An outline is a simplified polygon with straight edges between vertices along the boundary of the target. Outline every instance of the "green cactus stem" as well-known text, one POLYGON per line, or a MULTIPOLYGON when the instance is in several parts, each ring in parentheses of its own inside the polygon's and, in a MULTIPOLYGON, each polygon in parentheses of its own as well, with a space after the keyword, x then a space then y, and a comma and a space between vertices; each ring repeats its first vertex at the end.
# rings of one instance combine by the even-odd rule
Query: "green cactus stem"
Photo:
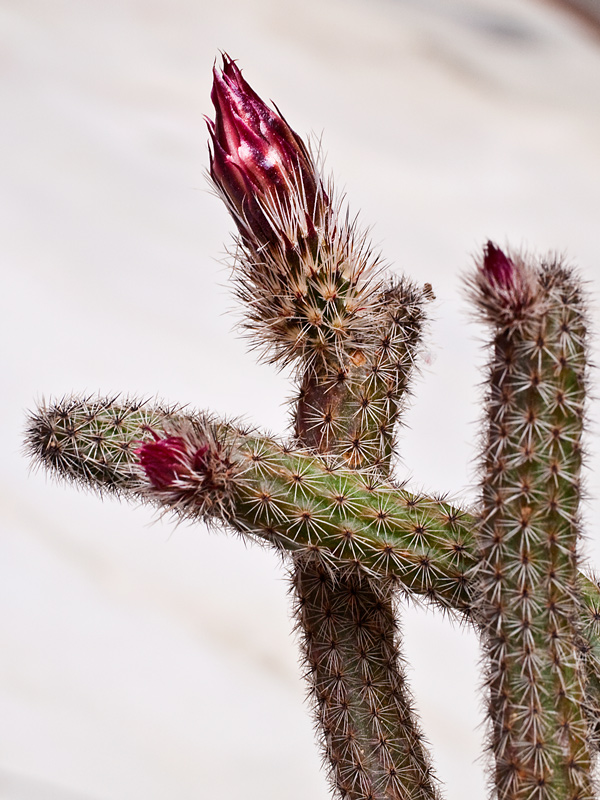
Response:
POLYGON ((578 557, 581 448, 586 380, 586 317, 580 282, 574 272, 554 259, 533 266, 518 256, 508 256, 489 242, 474 282, 475 301, 494 332, 486 413, 482 521, 478 536, 482 562, 478 578, 481 616, 490 663, 488 675, 491 744, 495 759, 495 782, 500 800, 582 800, 595 797, 589 727, 585 712, 587 700, 584 673, 577 655, 581 601, 577 567, 578 557))
POLYGON ((303 555, 294 559, 293 583, 297 597, 297 615, 299 631, 303 640, 311 692, 316 708, 325 751, 331 767, 332 783, 344 798, 361 798, 428 799, 437 797, 437 789, 421 733, 417 724, 399 650, 399 637, 393 598, 395 582, 359 573, 345 574, 319 557, 303 555))
POLYGON ((396 283, 381 288, 377 300, 377 327, 372 336, 372 346, 355 354, 333 372, 329 370, 306 370, 297 403, 296 422, 296 435, 303 445, 318 453, 338 453, 350 467, 357 469, 374 467, 384 474, 388 473, 395 442, 394 431, 407 391, 409 379, 420 347, 424 320, 424 304, 433 296, 430 286, 418 289, 402 278, 396 283))
MULTIPOLYGON (((311 453, 284 446, 272 438, 176 409, 153 407, 146 403, 109 399, 72 398, 41 408, 29 418, 26 441, 35 464, 44 466, 57 477, 104 493, 108 492, 146 502, 188 520, 203 519, 210 523, 222 522, 260 541, 269 541, 288 551, 320 551, 335 565, 384 577, 396 576, 408 591, 424 597, 446 610, 457 610, 461 616, 472 617, 477 549, 474 536, 478 517, 441 499, 417 495, 369 473, 358 472, 311 453), (167 452, 170 438, 186 441, 186 449, 178 448, 153 484, 139 458, 142 445, 165 442, 167 452), (190 454, 209 446, 209 451, 190 466, 190 454)), ((580 574, 578 582, 586 587, 581 598, 593 619, 600 604, 600 588, 580 574)), ((592 651, 600 644, 594 640, 592 651)))
MULTIPOLYGON (((343 798, 387 798, 432 800, 438 796, 430 759, 416 717, 401 655, 394 582, 374 575, 343 572, 315 555, 298 554, 293 560, 292 581, 296 595, 296 614, 307 665, 307 674, 333 782, 343 798)), ((353 360, 334 376, 313 369, 306 372, 297 408, 296 431, 299 443, 323 454, 336 453, 350 468, 376 468, 382 475, 388 471, 393 445, 393 431, 421 337, 424 296, 404 280, 381 292, 381 325, 373 353, 353 360)))
POLYGON ((320 552, 330 562, 384 577, 396 576, 410 592, 429 597, 444 608, 455 608, 467 613, 471 607, 470 574, 476 563, 472 532, 473 518, 443 501, 417 496, 371 473, 349 470, 335 456, 329 459, 281 445, 275 440, 197 415, 153 407, 143 403, 71 399, 43 409, 31 417, 27 437, 34 458, 60 476, 90 487, 148 501, 185 519, 204 519, 210 523, 221 522, 256 539, 270 541, 286 551, 320 552))

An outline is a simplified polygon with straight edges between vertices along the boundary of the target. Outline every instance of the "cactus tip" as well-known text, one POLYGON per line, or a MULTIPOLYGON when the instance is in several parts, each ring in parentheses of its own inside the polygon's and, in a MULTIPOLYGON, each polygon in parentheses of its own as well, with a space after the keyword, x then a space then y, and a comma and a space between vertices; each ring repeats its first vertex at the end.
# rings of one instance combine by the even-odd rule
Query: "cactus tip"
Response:
POLYGON ((468 291, 476 308, 483 319, 500 328, 518 327, 526 320, 536 315, 536 307, 540 306, 542 296, 536 271, 518 254, 507 252, 488 239, 483 251, 483 256, 478 259, 475 272, 467 278, 468 291))

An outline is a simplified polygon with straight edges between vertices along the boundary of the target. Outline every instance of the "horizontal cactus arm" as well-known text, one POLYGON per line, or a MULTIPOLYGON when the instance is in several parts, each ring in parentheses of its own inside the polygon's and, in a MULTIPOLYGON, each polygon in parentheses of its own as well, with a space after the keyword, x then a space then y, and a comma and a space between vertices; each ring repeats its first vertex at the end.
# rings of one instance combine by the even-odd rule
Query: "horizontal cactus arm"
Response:
POLYGON ((397 577, 412 592, 427 595, 443 606, 468 611, 470 602, 469 573, 476 563, 471 532, 473 517, 445 502, 415 495, 378 478, 374 473, 352 471, 333 459, 329 461, 304 451, 287 448, 273 439, 201 416, 170 409, 153 408, 144 403, 114 403, 108 400, 72 400, 41 410, 30 419, 27 437, 33 456, 57 475, 92 488, 142 499, 186 518, 222 522, 243 533, 278 544, 284 550, 320 551, 334 561, 378 575, 397 577))
MULTIPOLYGON (((204 416, 144 403, 94 399, 70 399, 39 410, 28 419, 27 443, 34 460, 61 478, 93 488, 141 499, 187 518, 220 521, 256 538, 275 542, 284 550, 320 550, 335 562, 383 576, 396 576, 410 592, 426 596, 442 606, 469 614, 472 600, 472 576, 477 560, 474 532, 477 522, 476 516, 439 498, 417 495, 378 477, 373 473, 352 471, 334 459, 319 458, 310 452, 289 448, 273 439, 204 416)), ((600 616, 600 588, 580 573, 583 602, 595 624, 600 616)))
MULTIPOLYGON (((471 616, 476 562, 475 516, 440 499, 417 496, 367 473, 356 472, 305 452, 287 448, 270 438, 244 431, 232 425, 176 409, 109 399, 70 399, 40 409, 29 417, 27 444, 35 463, 49 469, 55 476, 95 490, 139 499, 187 518, 220 521, 259 540, 267 540, 285 550, 313 552, 337 565, 395 579, 408 591, 427 597, 446 610, 458 610, 463 618, 471 616)), ((590 715, 597 719, 600 706, 600 590, 596 583, 579 572, 583 621, 580 648, 589 678, 590 715)))

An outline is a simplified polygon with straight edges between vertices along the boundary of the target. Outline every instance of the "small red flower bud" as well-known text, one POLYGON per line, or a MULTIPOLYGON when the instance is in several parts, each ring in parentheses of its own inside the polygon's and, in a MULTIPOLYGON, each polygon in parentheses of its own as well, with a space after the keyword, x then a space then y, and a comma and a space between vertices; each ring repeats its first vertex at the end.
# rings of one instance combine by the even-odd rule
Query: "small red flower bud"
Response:
POLYGON ((483 257, 478 262, 478 267, 470 282, 472 296, 484 318, 502 328, 513 327, 523 324, 541 309, 541 298, 540 287, 536 271, 530 267, 521 254, 513 252, 509 255, 489 240, 483 250, 483 257))
POLYGON ((209 445, 202 445, 191 455, 184 440, 176 436, 168 436, 162 439, 153 431, 150 431, 156 441, 143 443, 135 452, 148 478, 156 489, 171 489, 176 481, 188 477, 194 472, 202 472, 206 467, 206 457, 209 450, 209 445))
POLYGON ((162 489, 170 488, 177 479, 189 473, 189 456, 185 443, 180 437, 170 436, 163 439, 158 438, 153 442, 147 442, 143 444, 135 451, 138 456, 141 465, 144 469, 148 478, 155 488, 162 489))
POLYGON ((293 214, 297 216, 301 225, 310 235, 321 222, 322 206, 326 199, 313 162, 303 141, 289 126, 282 116, 265 104, 245 81, 234 61, 224 54, 222 72, 215 67, 211 98, 215 108, 215 121, 207 120, 212 143, 210 173, 214 182, 223 192, 245 243, 259 246, 270 243, 274 233, 281 238, 282 232, 277 224, 277 217, 293 214))
POLYGON ((483 270, 488 278, 499 287, 503 289, 509 289, 513 287, 515 282, 515 264, 504 252, 490 241, 488 241, 484 249, 483 270))
POLYGON ((191 461, 193 471, 202 473, 208 468, 208 461, 207 457, 210 449, 208 445, 203 445, 196 450, 191 461))

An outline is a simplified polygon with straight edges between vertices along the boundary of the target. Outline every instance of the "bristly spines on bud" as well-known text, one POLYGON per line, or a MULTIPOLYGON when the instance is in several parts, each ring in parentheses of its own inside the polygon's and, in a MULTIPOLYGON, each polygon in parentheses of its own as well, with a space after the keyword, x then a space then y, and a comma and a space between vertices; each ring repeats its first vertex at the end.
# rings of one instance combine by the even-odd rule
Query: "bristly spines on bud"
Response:
POLYGON ((42 407, 29 417, 26 432, 26 448, 37 464, 42 464, 57 476, 96 490, 139 497, 185 518, 200 518, 212 523, 215 518, 228 519, 232 512, 228 504, 232 482, 235 478, 236 466, 230 455, 234 449, 235 429, 231 429, 229 442, 218 435, 218 427, 210 416, 204 414, 188 415, 179 407, 153 406, 146 401, 123 398, 67 398, 54 405, 42 407))
POLYGON ((276 363, 282 367, 295 362, 301 372, 308 368, 333 374, 344 368, 349 359, 365 351, 372 339, 377 307, 377 295, 381 287, 378 279, 383 267, 380 257, 370 247, 366 235, 358 231, 356 223, 349 223, 338 203, 332 200, 328 206, 323 226, 315 231, 318 238, 316 248, 306 249, 299 239, 290 247, 275 243, 252 250, 241 239, 234 253, 234 278, 236 294, 246 307, 242 328, 250 334, 253 345, 269 363, 276 363))
POLYGON ((301 371, 308 366, 335 372, 356 352, 364 348, 372 328, 377 279, 382 268, 379 255, 374 252, 365 233, 359 231, 356 219, 351 220, 330 186, 326 190, 317 159, 278 112, 266 105, 246 83, 234 62, 225 55, 222 73, 215 69, 212 98, 215 106, 215 122, 208 121, 213 146, 210 173, 215 188, 226 204, 240 233, 234 255, 236 290, 248 308, 243 326, 252 336, 253 343, 269 361, 283 365, 299 361, 301 371))
POLYGON ((581 450, 586 382, 586 316, 580 282, 571 270, 552 260, 534 266, 489 244, 472 284, 479 309, 494 326, 493 352, 490 364, 484 464, 482 522, 479 537, 482 560, 479 579, 481 615, 489 658, 490 722, 495 760, 495 783, 500 800, 583 800, 594 796, 589 726, 585 714, 585 681, 577 658, 579 601, 577 567, 581 450))

